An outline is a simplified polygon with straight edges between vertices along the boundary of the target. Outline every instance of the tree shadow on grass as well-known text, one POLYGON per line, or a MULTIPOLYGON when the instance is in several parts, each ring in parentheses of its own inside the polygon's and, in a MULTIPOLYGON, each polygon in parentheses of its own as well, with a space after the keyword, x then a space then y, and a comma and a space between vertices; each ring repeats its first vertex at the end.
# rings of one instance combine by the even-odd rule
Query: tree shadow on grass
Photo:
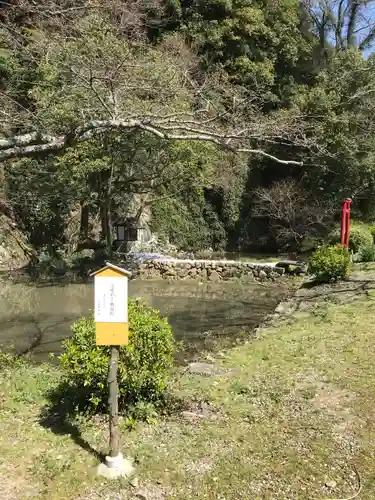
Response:
MULTIPOLYGON (((105 454, 95 449, 82 435, 78 421, 78 416, 92 417, 95 415, 90 411, 89 400, 90 392, 85 388, 77 387, 66 382, 62 382, 47 394, 48 403, 42 410, 39 416, 39 422, 41 426, 51 431, 57 435, 68 435, 81 448, 93 456, 101 462, 105 461, 105 454)), ((164 396, 154 403, 155 409, 159 415, 167 418, 175 416, 179 414, 189 406, 189 402, 182 398, 174 394, 167 392, 164 396)), ((130 402, 124 406, 129 410, 126 415, 137 420, 147 420, 147 415, 142 416, 135 412, 134 401, 130 402)), ((104 414, 105 409, 101 408, 104 414)))
POLYGON ((84 414, 88 415, 87 410, 87 404, 83 403, 87 400, 87 392, 84 392, 78 388, 63 382, 49 392, 47 396, 49 402, 43 409, 39 417, 39 422, 41 426, 51 431, 57 435, 68 435, 78 446, 92 455, 103 463, 105 459, 105 454, 92 447, 88 441, 83 438, 77 419, 78 415, 84 414))

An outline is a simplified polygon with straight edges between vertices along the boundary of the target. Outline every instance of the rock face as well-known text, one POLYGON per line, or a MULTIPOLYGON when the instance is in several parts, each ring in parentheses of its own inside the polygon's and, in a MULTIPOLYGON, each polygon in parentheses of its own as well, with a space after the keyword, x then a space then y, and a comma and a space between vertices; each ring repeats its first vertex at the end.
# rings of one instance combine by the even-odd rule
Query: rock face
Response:
POLYGON ((212 271, 211 271, 208 278, 210 279, 208 280, 215 282, 220 280, 221 278, 221 277, 218 271, 214 270, 212 271))
POLYGON ((273 264, 230 261, 189 260, 162 258, 150 259, 141 263, 133 270, 136 275, 144 279, 157 279, 180 280, 196 279, 202 281, 218 282, 223 280, 244 279, 251 281, 255 281, 274 280, 282 276, 286 271, 282 268, 277 267, 273 264))
POLYGON ((11 220, 4 215, 0 215, 0 270, 5 270, 16 269, 27 264, 29 260, 22 248, 22 247, 26 247, 26 240, 20 231, 15 226, 11 220))

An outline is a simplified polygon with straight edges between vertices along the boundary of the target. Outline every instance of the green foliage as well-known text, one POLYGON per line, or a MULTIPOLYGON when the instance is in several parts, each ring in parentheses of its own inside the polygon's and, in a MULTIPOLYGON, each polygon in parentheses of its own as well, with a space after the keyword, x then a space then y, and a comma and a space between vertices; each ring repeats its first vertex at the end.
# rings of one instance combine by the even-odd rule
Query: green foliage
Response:
POLYGON ((179 170, 182 174, 170 185, 166 185, 164 195, 156 199, 152 204, 152 228, 156 233, 166 236, 169 241, 181 249, 197 251, 212 248, 216 250, 222 250, 228 245, 228 236, 235 231, 236 223, 240 215, 241 197, 243 193, 247 167, 246 163, 235 156, 223 153, 206 144, 183 144, 170 146, 171 154, 171 160, 175 166, 179 164, 179 170))
MULTIPOLYGON (((310 13, 296 0, 265 1, 261 0, 169 0, 165 2, 130 2, 75 9, 58 19, 51 12, 50 23, 38 9, 30 16, 25 4, 15 18, 5 16, 0 35, 0 100, 4 118, 0 124, 1 137, 9 137, 16 133, 43 133, 53 136, 67 135, 69 147, 50 158, 43 151, 35 158, 12 162, 5 166, 5 205, 37 251, 46 247, 65 248, 70 255, 87 238, 105 241, 108 253, 112 245, 109 219, 131 217, 143 207, 152 207, 152 228, 182 249, 257 247, 263 251, 267 245, 276 245, 267 219, 251 221, 251 192, 258 187, 266 187, 289 176, 298 183, 302 180, 307 193, 324 207, 327 201, 338 207, 342 198, 351 195, 358 219, 371 220, 375 197, 375 103, 372 90, 375 84, 375 56, 364 57, 359 49, 335 50, 330 41, 331 20, 327 32, 317 36, 310 13), (304 166, 291 169, 256 154, 248 161, 248 178, 238 172, 239 155, 226 155, 204 141, 171 141, 127 128, 110 132, 87 130, 88 142, 76 144, 74 139, 84 132, 81 127, 98 120, 127 119, 138 116, 161 118, 161 130, 171 130, 175 120, 188 118, 192 128, 199 131, 199 121, 219 135, 224 128, 247 131, 254 147, 284 159, 303 159, 304 166), (272 125, 281 118, 283 138, 272 125), (220 121, 211 121, 211 112, 220 114, 220 121), (294 144, 295 128, 303 133, 294 144), (247 106, 238 113, 234 109, 244 102, 247 106), (128 18, 126 30, 120 19, 128 18), (79 219, 84 208, 87 217, 79 219)), ((368 241, 353 229, 350 246, 355 252, 368 241)), ((317 224, 309 224, 306 236, 314 237, 317 224)), ((75 265, 81 266, 85 259, 74 256, 75 265)), ((361 18, 368 6, 360 5, 361 18)), ((50 268, 61 269, 56 262, 50 268)))
POLYGON ((375 243, 375 225, 373 225, 369 224, 368 227, 368 229, 372 235, 374 243, 375 243))
POLYGON ((6 369, 12 368, 20 366, 24 363, 23 359, 18 356, 13 352, 8 349, 9 350, 3 350, 0 345, 0 371, 6 369))
POLYGON ((85 264, 90 262, 94 259, 95 255, 95 254, 94 250, 90 249, 83 249, 83 250, 73 253, 70 259, 70 265, 75 268, 75 267, 79 268, 85 264))
POLYGON ((374 262, 375 260, 375 246, 372 242, 372 244, 363 246, 359 249, 358 261, 361 262, 374 262))
MULTIPOLYGON (((349 238, 349 248, 352 252, 357 253, 359 252, 361 247, 368 246, 372 245, 373 241, 373 237, 371 232, 368 227, 364 224, 358 223, 352 223, 349 238)), ((338 244, 340 241, 340 228, 338 227, 331 232, 329 236, 329 240, 330 244, 338 244)))
POLYGON ((184 73, 186 62, 177 52, 180 45, 178 35, 171 34, 156 46, 144 44, 141 49, 121 34, 119 27, 104 9, 97 10, 92 9, 83 16, 78 16, 73 20, 71 28, 76 32, 74 38, 63 33, 55 32, 52 39, 47 32, 42 32, 40 39, 32 44, 35 52, 42 55, 39 60, 40 85, 35 85, 30 93, 34 100, 38 102, 36 114, 50 129, 58 131, 64 128, 72 129, 78 126, 82 119, 81 109, 85 109, 85 120, 108 118, 109 95, 113 89, 122 97, 118 101, 118 115, 128 116, 129 110, 147 116, 157 113, 161 115, 190 109, 191 97, 184 84, 184 73), (90 90, 89 78, 95 79, 94 91, 90 90), (43 57, 45 46, 48 45, 50 57, 43 57), (126 61, 126 64, 119 65, 119 61, 126 61), (108 80, 108 71, 112 72, 108 80))
POLYGON ((153 207, 152 229, 156 232, 167 237, 169 241, 175 245, 180 249, 188 249, 195 250, 209 246, 209 231, 202 216, 198 214, 196 216, 181 200, 171 198, 166 199, 154 202, 153 207))
MULTIPOLYGON (((175 343, 171 328, 166 319, 161 319, 158 312, 146 306, 143 302, 136 300, 129 300, 129 344, 120 348, 119 371, 119 407, 121 412, 129 413, 129 409, 131 405, 136 415, 146 415, 148 419, 153 417, 148 404, 158 404, 166 393, 168 377, 172 368, 175 349, 175 343)), ((77 405, 78 409, 90 412, 102 411, 106 407, 108 396, 107 379, 110 348, 95 345, 95 325, 93 317, 84 317, 73 324, 72 329, 74 334, 72 338, 64 342, 64 350, 59 359, 64 372, 65 381, 78 397, 77 405)))
POLYGON ((356 253, 360 251, 361 247, 368 246, 373 243, 373 238, 371 233, 365 225, 358 225, 351 228, 349 238, 349 249, 356 253))
POLYGON ((337 200, 337 205, 349 195, 356 195, 352 207, 357 207, 365 215, 374 196, 375 177, 374 158, 375 147, 374 132, 374 123, 375 103, 373 97, 360 89, 373 88, 375 77, 375 58, 365 59, 358 50, 347 50, 334 53, 327 64, 317 73, 314 86, 301 88, 295 102, 302 111, 311 117, 309 121, 313 131, 314 139, 323 149, 308 156, 318 166, 312 170, 306 168, 305 177, 311 188, 322 196, 331 196, 337 200))
POLYGON ((213 208, 204 198, 196 200, 194 205, 186 206, 183 200, 176 198, 172 198, 156 201, 153 205, 153 215, 152 226, 153 230, 167 237, 169 241, 175 245, 180 249, 185 250, 197 251, 203 249, 212 248, 217 251, 226 247, 226 232, 222 222, 213 208))
POLYGON ((163 187, 162 195, 155 200, 152 205, 152 228, 155 232, 168 238, 169 241, 181 249, 194 251, 210 247, 218 249, 224 247, 226 242, 225 230, 217 212, 207 198, 205 187, 213 181, 216 170, 222 159, 218 153, 211 145, 182 143, 169 145, 166 151, 170 153, 168 160, 172 162, 174 170, 179 172, 178 178, 172 178, 172 183, 166 182, 163 187))
POLYGON ((317 281, 322 282, 333 282, 344 278, 348 275, 350 266, 350 255, 347 249, 339 245, 333 246, 324 246, 315 251, 309 261, 309 272, 314 275, 317 281))
POLYGON ((157 409, 153 403, 145 401, 138 401, 138 402, 130 406, 128 412, 131 416, 129 419, 129 425, 133 421, 141 421, 145 422, 149 424, 154 424, 158 417, 158 413, 157 409))
POLYGON ((60 253, 55 251, 50 251, 47 249, 43 249, 38 255, 38 265, 41 270, 47 273, 51 273, 59 275, 59 274, 63 274, 67 271, 68 267, 68 263, 60 253))
POLYGON ((293 70, 299 59, 308 49, 308 43, 299 29, 299 13, 300 3, 296 0, 282 0, 278 2, 270 2, 239 0, 235 2, 223 0, 208 0, 204 2, 197 0, 180 0, 180 4, 176 9, 174 18, 180 19, 180 28, 192 43, 200 48, 205 62, 209 60, 211 66, 215 63, 223 66, 237 83, 256 86, 273 92, 267 96, 272 101, 280 97, 279 89, 290 85, 291 72, 296 79, 297 73, 293 70))
POLYGON ((26 158, 8 166, 5 172, 5 185, 6 195, 15 217, 33 245, 37 248, 46 245, 61 245, 63 241, 63 233, 73 195, 68 182, 69 174, 68 169, 60 170, 51 157, 41 161, 26 158))

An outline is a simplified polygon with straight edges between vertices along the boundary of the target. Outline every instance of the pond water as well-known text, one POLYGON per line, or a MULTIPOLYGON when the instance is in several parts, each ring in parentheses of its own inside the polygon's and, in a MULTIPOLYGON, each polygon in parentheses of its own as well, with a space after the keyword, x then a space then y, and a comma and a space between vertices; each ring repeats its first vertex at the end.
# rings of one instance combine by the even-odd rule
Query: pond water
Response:
MULTIPOLYGON (((225 343, 232 342, 241 335, 248 334, 265 318, 288 293, 288 283, 283 281, 264 284, 256 283, 246 284, 226 282, 218 283, 178 282, 172 284, 165 281, 143 281, 131 280, 129 284, 129 295, 142 298, 150 305, 160 310, 161 314, 168 317, 177 339, 184 342, 183 356, 185 360, 195 358, 202 350, 214 350, 225 343)), ((12 346, 20 353, 29 353, 36 361, 47 360, 50 352, 59 353, 61 341, 71 335, 70 327, 73 322, 82 315, 87 315, 93 307, 93 283, 47 283, 35 285, 6 282, 0 282, 0 346, 8 347, 12 346)))

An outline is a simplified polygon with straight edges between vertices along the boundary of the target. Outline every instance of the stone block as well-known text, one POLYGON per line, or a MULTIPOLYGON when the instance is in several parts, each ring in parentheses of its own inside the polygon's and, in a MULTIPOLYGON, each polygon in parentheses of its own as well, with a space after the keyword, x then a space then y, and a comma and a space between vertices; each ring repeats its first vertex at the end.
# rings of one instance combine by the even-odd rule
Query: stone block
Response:
POLYGON ((213 282, 216 282, 220 280, 221 279, 220 275, 217 271, 213 270, 209 273, 208 278, 209 280, 213 282))

